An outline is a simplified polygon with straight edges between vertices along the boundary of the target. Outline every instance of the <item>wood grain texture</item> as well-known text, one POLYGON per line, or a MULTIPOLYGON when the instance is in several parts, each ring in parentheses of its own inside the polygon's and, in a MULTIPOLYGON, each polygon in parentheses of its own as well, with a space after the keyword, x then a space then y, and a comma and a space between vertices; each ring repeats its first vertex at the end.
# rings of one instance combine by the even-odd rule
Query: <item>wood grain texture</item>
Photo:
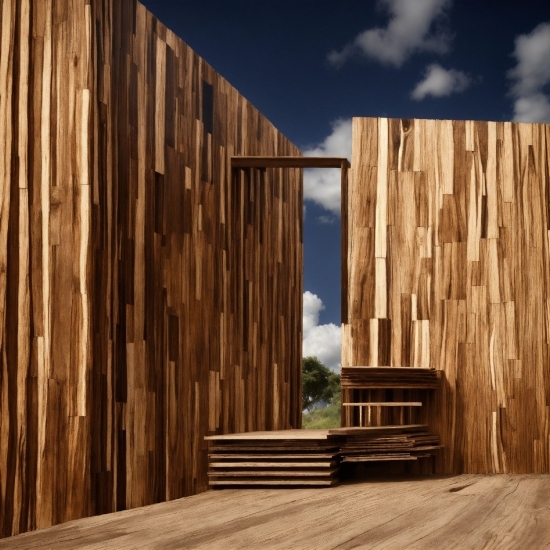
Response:
POLYGON ((327 549, 376 548, 382 550, 428 549, 435 550, 547 548, 550 543, 550 477, 546 475, 509 475, 489 476, 464 475, 453 477, 435 476, 377 480, 372 478, 366 483, 345 483, 329 489, 259 489, 211 491, 184 499, 77 521, 0 541, 0 549, 67 549, 112 550, 132 548, 261 549, 327 549))
POLYGON ((1 2, 1 80, 6 89, 1 91, 0 142, 3 149, 0 182, 2 205, 0 237, 0 442, 0 535, 8 535, 86 515, 91 512, 91 488, 88 458, 91 404, 87 389, 91 371, 89 301, 91 275, 89 234, 91 229, 89 148, 91 141, 89 123, 93 108, 89 100, 93 77, 90 49, 91 5, 81 1, 12 1, 1 2))
POLYGON ((231 156, 301 156, 300 152, 209 65, 135 0, 0 0, 0 537, 86 516, 119 510, 194 494, 207 489, 207 450, 204 435, 234 431, 300 428, 300 396, 302 269, 302 182, 300 169, 231 169, 231 156))
POLYGON ((347 199, 348 277, 348 322, 343 329, 343 367, 354 365, 428 367, 444 371, 440 390, 425 405, 428 415, 422 418, 438 433, 445 448, 436 465, 441 473, 538 473, 550 471, 550 427, 549 298, 549 242, 550 126, 541 124, 358 118, 353 121, 352 176, 347 199))

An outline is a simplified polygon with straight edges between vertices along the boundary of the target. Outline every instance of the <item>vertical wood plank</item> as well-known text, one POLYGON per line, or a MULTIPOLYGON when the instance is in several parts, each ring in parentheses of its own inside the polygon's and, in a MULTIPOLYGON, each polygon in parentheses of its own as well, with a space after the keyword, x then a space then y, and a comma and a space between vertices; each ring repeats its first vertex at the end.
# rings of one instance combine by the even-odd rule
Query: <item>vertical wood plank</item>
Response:
POLYGON ((375 232, 375 258, 386 258, 387 250, 387 207, 388 185, 388 124, 387 119, 379 119, 378 130, 378 148, 377 171, 376 200, 376 206, 375 215, 376 219, 375 232))

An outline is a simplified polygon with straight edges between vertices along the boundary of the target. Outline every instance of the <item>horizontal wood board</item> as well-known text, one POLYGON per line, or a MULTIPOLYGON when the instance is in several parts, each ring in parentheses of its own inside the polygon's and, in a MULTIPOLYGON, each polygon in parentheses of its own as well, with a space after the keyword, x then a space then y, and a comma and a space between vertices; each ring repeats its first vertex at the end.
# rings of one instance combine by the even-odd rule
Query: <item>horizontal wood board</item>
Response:
POLYGON ((350 165, 349 161, 345 158, 339 157, 288 157, 280 156, 274 157, 246 156, 231 157, 231 165, 235 168, 248 168, 252 167, 259 168, 266 168, 270 167, 277 168, 340 168, 344 170, 348 169, 350 165))
POLYGON ((260 431, 237 433, 231 433, 216 435, 210 435, 203 438, 207 441, 233 441, 237 443, 245 440, 250 442, 278 440, 290 441, 294 440, 299 441, 303 441, 316 440, 323 441, 330 438, 329 431, 321 429, 312 429, 310 430, 282 430, 260 431))
POLYGON ((440 388, 429 395, 423 420, 440 436, 445 449, 436 463, 439 473, 538 473, 550 471, 550 386, 549 243, 550 125, 500 122, 367 118, 353 119, 352 171, 345 208, 347 215, 347 295, 348 321, 343 328, 343 367, 362 364, 376 366, 426 367, 443 370, 440 388))
POLYGON ((299 428, 301 420, 302 182, 300 169, 231 170, 231 156, 301 156, 300 152, 221 76, 135 0, 2 0, 0 11, 0 218, 0 537, 83 517, 169 500, 208 489, 206 435, 225 432, 299 428))

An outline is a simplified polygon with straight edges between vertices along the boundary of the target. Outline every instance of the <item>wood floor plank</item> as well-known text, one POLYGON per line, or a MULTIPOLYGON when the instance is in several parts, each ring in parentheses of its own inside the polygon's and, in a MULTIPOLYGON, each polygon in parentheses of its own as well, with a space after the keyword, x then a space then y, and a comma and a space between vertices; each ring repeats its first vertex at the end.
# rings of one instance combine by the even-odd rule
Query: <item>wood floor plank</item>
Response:
POLYGON ((133 510, 78 520, 37 532, 25 534, 0 541, 0 548, 13 549, 96 549, 115 550, 138 547, 161 548, 177 548, 242 549, 250 547, 272 549, 327 549, 364 547, 380 550, 403 550, 413 548, 420 550, 454 550, 492 548, 504 549, 543 548, 550 544, 550 475, 463 475, 450 477, 440 476, 416 477, 347 483, 326 489, 230 489, 211 491, 195 496, 133 510))

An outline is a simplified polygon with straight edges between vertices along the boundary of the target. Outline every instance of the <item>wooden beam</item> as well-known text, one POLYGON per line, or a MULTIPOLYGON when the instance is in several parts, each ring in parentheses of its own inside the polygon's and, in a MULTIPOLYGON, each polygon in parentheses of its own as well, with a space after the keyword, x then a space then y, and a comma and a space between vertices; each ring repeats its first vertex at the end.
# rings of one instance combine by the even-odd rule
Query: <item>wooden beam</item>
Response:
POLYGON ((359 406, 380 407, 399 407, 410 406, 421 407, 423 403, 419 402, 354 402, 350 403, 343 403, 342 406, 359 406))
POLYGON ((236 157, 231 157, 231 162, 232 168, 343 168, 347 168, 351 165, 346 158, 334 157, 303 157, 281 156, 238 156, 236 157))
POLYGON ((345 158, 341 165, 341 323, 348 324, 348 171, 350 164, 345 158))

